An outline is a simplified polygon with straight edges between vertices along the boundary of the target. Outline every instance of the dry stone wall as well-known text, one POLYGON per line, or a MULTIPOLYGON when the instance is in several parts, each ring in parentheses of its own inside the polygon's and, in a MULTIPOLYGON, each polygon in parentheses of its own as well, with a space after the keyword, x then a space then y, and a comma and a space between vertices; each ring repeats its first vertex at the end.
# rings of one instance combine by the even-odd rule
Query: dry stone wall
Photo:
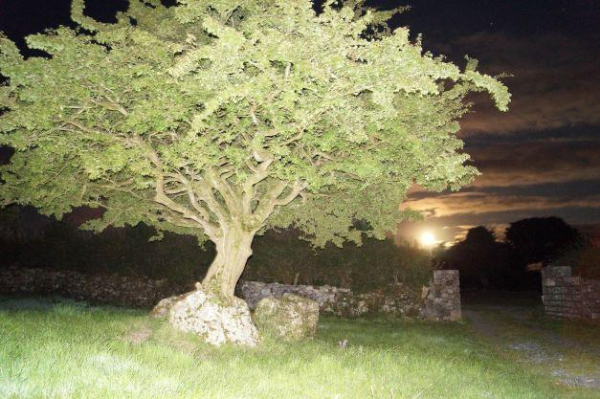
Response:
POLYGON ((572 271, 570 266, 549 266, 542 269, 542 282, 544 311, 546 315, 553 318, 580 320, 600 321, 600 280, 593 280, 572 276, 572 271))
POLYGON ((240 291, 240 296, 248 302, 252 310, 260 300, 267 297, 281 298, 285 294, 293 294, 309 298, 315 301, 319 304, 321 314, 330 314, 348 317, 354 317, 369 314, 390 314, 414 316, 419 316, 432 321, 458 321, 462 318, 460 294, 459 275, 458 270, 438 270, 434 272, 433 280, 428 287, 424 287, 420 297, 412 290, 401 285, 397 286, 395 292, 391 293, 374 292, 368 293, 355 293, 351 290, 329 286, 289 285, 274 283, 269 284, 260 282, 250 281, 241 282, 240 291))
POLYGON ((85 300, 98 303, 107 303, 138 307, 151 307, 163 298, 189 291, 194 287, 176 286, 169 285, 166 280, 154 280, 138 277, 130 277, 118 275, 87 275, 73 270, 52 270, 40 268, 23 268, 12 267, 0 270, 0 294, 26 293, 47 295, 48 294, 56 294, 80 300, 85 300))
MULTIPOLYGON (((370 314, 393 314, 413 317, 421 316, 429 320, 450 321, 460 320, 460 294, 458 282, 458 271, 436 271, 432 282, 429 287, 424 287, 422 295, 401 284, 397 284, 393 290, 387 292, 377 291, 365 293, 356 293, 349 289, 330 286, 289 285, 251 281, 242 281, 238 286, 238 296, 246 300, 252 311, 261 299, 269 297, 280 298, 287 294, 294 294, 314 300, 319 304, 320 313, 349 317, 354 317, 370 314)), ((26 293, 35 294, 56 294, 76 299, 100 303, 106 303, 137 307, 153 307, 162 299, 194 290, 194 285, 173 285, 164 280, 152 280, 144 278, 115 275, 88 275, 75 271, 12 267, 0 270, 0 294, 26 293)))
POLYGON ((423 306, 421 310, 421 314, 425 319, 435 321, 458 321, 462 318, 459 277, 459 270, 435 270, 432 285, 423 289, 423 306))
POLYGON ((405 315, 417 315, 420 307, 417 293, 399 284, 394 293, 384 293, 379 291, 367 293, 355 293, 349 289, 339 288, 327 285, 321 286, 299 285, 288 285, 276 283, 267 283, 252 281, 243 281, 240 286, 239 294, 253 310, 261 299, 269 297, 280 298, 287 294, 293 294, 315 300, 319 305, 320 313, 349 317, 355 317, 367 314, 383 313, 405 315))

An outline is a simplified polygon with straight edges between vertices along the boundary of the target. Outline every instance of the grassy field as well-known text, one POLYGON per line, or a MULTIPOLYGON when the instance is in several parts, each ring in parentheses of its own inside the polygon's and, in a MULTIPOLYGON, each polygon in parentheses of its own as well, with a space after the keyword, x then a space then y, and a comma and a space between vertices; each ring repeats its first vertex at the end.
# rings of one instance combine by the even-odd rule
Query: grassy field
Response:
POLYGON ((598 391, 561 386, 545 373, 529 365, 516 362, 473 332, 469 324, 437 324, 376 319, 347 320, 331 318, 321 318, 317 340, 294 344, 266 341, 257 349, 224 348, 216 349, 202 344, 193 336, 175 332, 163 321, 149 319, 144 312, 106 307, 94 307, 64 300, 0 298, 0 398, 147 398, 242 399, 263 398, 334 399, 499 398, 578 398, 598 398, 598 391), (340 348, 336 342, 345 339, 349 341, 348 348, 340 348))
POLYGON ((597 389, 596 394, 600 399, 600 325, 554 320, 543 317, 543 307, 494 305, 469 306, 465 314, 473 321, 472 326, 479 334, 486 338, 487 344, 496 347, 496 351, 504 353, 504 357, 524 364, 548 375, 554 375, 560 383, 571 385, 582 385, 597 389))

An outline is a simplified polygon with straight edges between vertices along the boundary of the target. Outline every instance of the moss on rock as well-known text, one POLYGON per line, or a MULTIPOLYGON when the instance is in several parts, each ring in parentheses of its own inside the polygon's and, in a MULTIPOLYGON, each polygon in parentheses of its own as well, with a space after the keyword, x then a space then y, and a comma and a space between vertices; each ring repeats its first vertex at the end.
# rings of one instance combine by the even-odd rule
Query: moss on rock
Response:
POLYGON ((319 315, 319 306, 316 301, 293 294, 284 294, 281 298, 267 297, 258 302, 253 317, 255 323, 261 332, 269 335, 289 341, 293 341, 315 337, 319 315))

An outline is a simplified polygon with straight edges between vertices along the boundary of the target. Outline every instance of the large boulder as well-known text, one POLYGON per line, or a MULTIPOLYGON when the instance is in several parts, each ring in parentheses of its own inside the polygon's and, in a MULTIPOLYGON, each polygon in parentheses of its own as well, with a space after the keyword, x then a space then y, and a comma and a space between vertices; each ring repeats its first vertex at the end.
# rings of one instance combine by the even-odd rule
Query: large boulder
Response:
POLYGON ((253 347, 258 344, 259 338, 257 330, 252 321, 249 309, 245 301, 238 298, 234 298, 226 302, 222 301, 216 295, 206 292, 199 285, 195 291, 173 298, 168 298, 160 302, 152 313, 157 316, 168 312, 169 323, 175 328, 184 332, 191 332, 201 337, 205 342, 217 346, 227 343, 253 347))
POLYGON ((150 313, 151 317, 158 318, 168 317, 170 311, 174 304, 185 298, 185 297, 194 292, 189 292, 184 294, 170 297, 162 299, 158 302, 150 313))
POLYGON ((292 294, 284 294, 281 298, 270 297, 264 298, 257 303, 254 315, 254 320, 260 331, 285 340, 292 341, 308 338, 313 338, 316 332, 319 315, 319 306, 318 302, 307 298, 292 294))

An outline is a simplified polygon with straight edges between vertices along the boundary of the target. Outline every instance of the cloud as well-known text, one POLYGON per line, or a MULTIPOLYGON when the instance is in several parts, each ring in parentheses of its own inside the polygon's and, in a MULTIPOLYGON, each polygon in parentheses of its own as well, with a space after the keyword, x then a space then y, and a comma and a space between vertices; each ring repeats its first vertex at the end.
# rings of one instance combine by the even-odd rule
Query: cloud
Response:
MULTIPOLYGON (((474 225, 457 225, 452 228, 453 235, 451 239, 452 242, 457 242, 465 239, 469 230, 478 226, 474 225)), ((505 236, 505 232, 509 225, 508 223, 502 223, 498 224, 493 224, 485 226, 487 228, 492 231, 495 236, 497 240, 504 240, 505 236)))
POLYGON ((480 70, 493 75, 508 73, 514 77, 503 79, 513 94, 513 100, 507 113, 498 112, 489 100, 477 101, 478 105, 473 109, 476 113, 466 116, 462 124, 462 135, 466 136, 483 133, 506 134, 524 131, 539 131, 583 124, 592 125, 600 125, 600 63, 598 59, 598 44, 600 35, 592 34, 585 38, 548 33, 522 37, 509 35, 505 33, 480 32, 469 36, 459 37, 446 46, 437 46, 433 44, 434 49, 455 59, 460 55, 467 54, 481 61, 480 70))
MULTIPOLYGON (((554 184, 557 189, 565 188, 571 191, 575 188, 567 183, 578 183, 584 186, 589 181, 589 185, 600 184, 600 127, 587 127, 583 129, 571 129, 506 136, 489 135, 465 138, 465 152, 470 155, 472 164, 478 168, 481 174, 475 177, 474 181, 463 189, 469 191, 493 188, 510 188, 518 192, 528 186, 538 186, 546 184, 554 184)), ((424 189, 414 185, 408 193, 413 198, 426 195, 424 189)))
POLYGON ((475 164, 482 173, 470 186, 479 188, 497 186, 511 187, 527 185, 549 183, 563 183, 571 181, 592 180, 600 178, 600 128, 596 128, 598 139, 581 139, 571 138, 563 140, 551 139, 514 140, 505 142, 497 142, 490 140, 470 146, 467 141, 466 151, 470 154, 475 164))
POLYGON ((570 223, 600 223, 600 131, 600 127, 587 127, 582 129, 563 129, 514 135, 485 135, 465 138, 466 144, 465 149, 472 157, 474 165, 483 173, 458 193, 430 193, 417 186, 411 188, 408 200, 402 205, 422 212, 430 225, 449 227, 443 234, 445 240, 457 240, 463 238, 469 228, 478 225, 493 227, 498 237, 502 238, 505 224, 528 217, 558 215, 570 223))
POLYGON ((600 195, 593 195, 583 198, 573 198, 538 196, 498 195, 482 192, 461 192, 417 199, 410 199, 401 205, 403 209, 408 208, 422 212, 427 217, 447 217, 459 214, 468 214, 473 215, 489 213, 542 210, 552 212, 553 210, 572 207, 600 208, 600 195))
POLYGON ((510 30, 516 33, 494 32, 488 27, 479 27, 484 31, 452 38, 442 32, 424 46, 437 54, 446 54, 451 61, 464 66, 463 54, 480 60, 479 70, 490 75, 513 74, 511 78, 502 78, 513 95, 509 112, 503 113, 495 109, 488 95, 476 94, 470 98, 475 104, 471 113, 465 116, 459 136, 465 140, 465 151, 482 174, 458 193, 431 194, 416 186, 409 191, 409 198, 403 206, 422 211, 427 218, 420 224, 403 224, 401 231, 410 232, 425 228, 438 230, 438 234, 446 239, 462 238, 471 227, 481 225, 492 227, 500 239, 508 223, 534 216, 558 216, 573 224, 600 223, 600 61, 599 55, 600 32, 591 25, 583 30, 556 28, 560 33, 540 29, 510 30))
MULTIPOLYGON (((504 231, 508 223, 531 217, 558 216, 573 224, 592 223, 600 223, 600 179, 587 191, 591 194, 567 195, 559 191, 552 195, 545 191, 554 185, 548 185, 545 189, 540 188, 540 195, 533 194, 538 186, 527 187, 523 193, 511 193, 510 188, 496 192, 471 190, 454 193, 446 193, 428 196, 422 192, 415 193, 412 198, 403 203, 401 207, 420 211, 425 215, 425 221, 421 223, 408 223, 400 228, 400 235, 410 235, 423 228, 440 230, 440 237, 447 241, 463 239, 469 229, 480 224, 493 229, 498 238, 502 239, 504 231)), ((585 193, 584 184, 580 192, 585 193)))
MULTIPOLYGON (((436 219, 423 222, 404 222, 398 225, 395 235, 397 242, 406 241, 415 241, 424 232, 430 232, 435 236, 438 242, 443 242, 447 245, 461 240, 465 238, 469 229, 482 225, 482 223, 472 224, 440 225, 440 221, 446 222, 446 219, 434 220, 436 219)), ((486 227, 492 230, 499 240, 504 239, 505 231, 508 226, 508 223, 485 223, 486 227)))

